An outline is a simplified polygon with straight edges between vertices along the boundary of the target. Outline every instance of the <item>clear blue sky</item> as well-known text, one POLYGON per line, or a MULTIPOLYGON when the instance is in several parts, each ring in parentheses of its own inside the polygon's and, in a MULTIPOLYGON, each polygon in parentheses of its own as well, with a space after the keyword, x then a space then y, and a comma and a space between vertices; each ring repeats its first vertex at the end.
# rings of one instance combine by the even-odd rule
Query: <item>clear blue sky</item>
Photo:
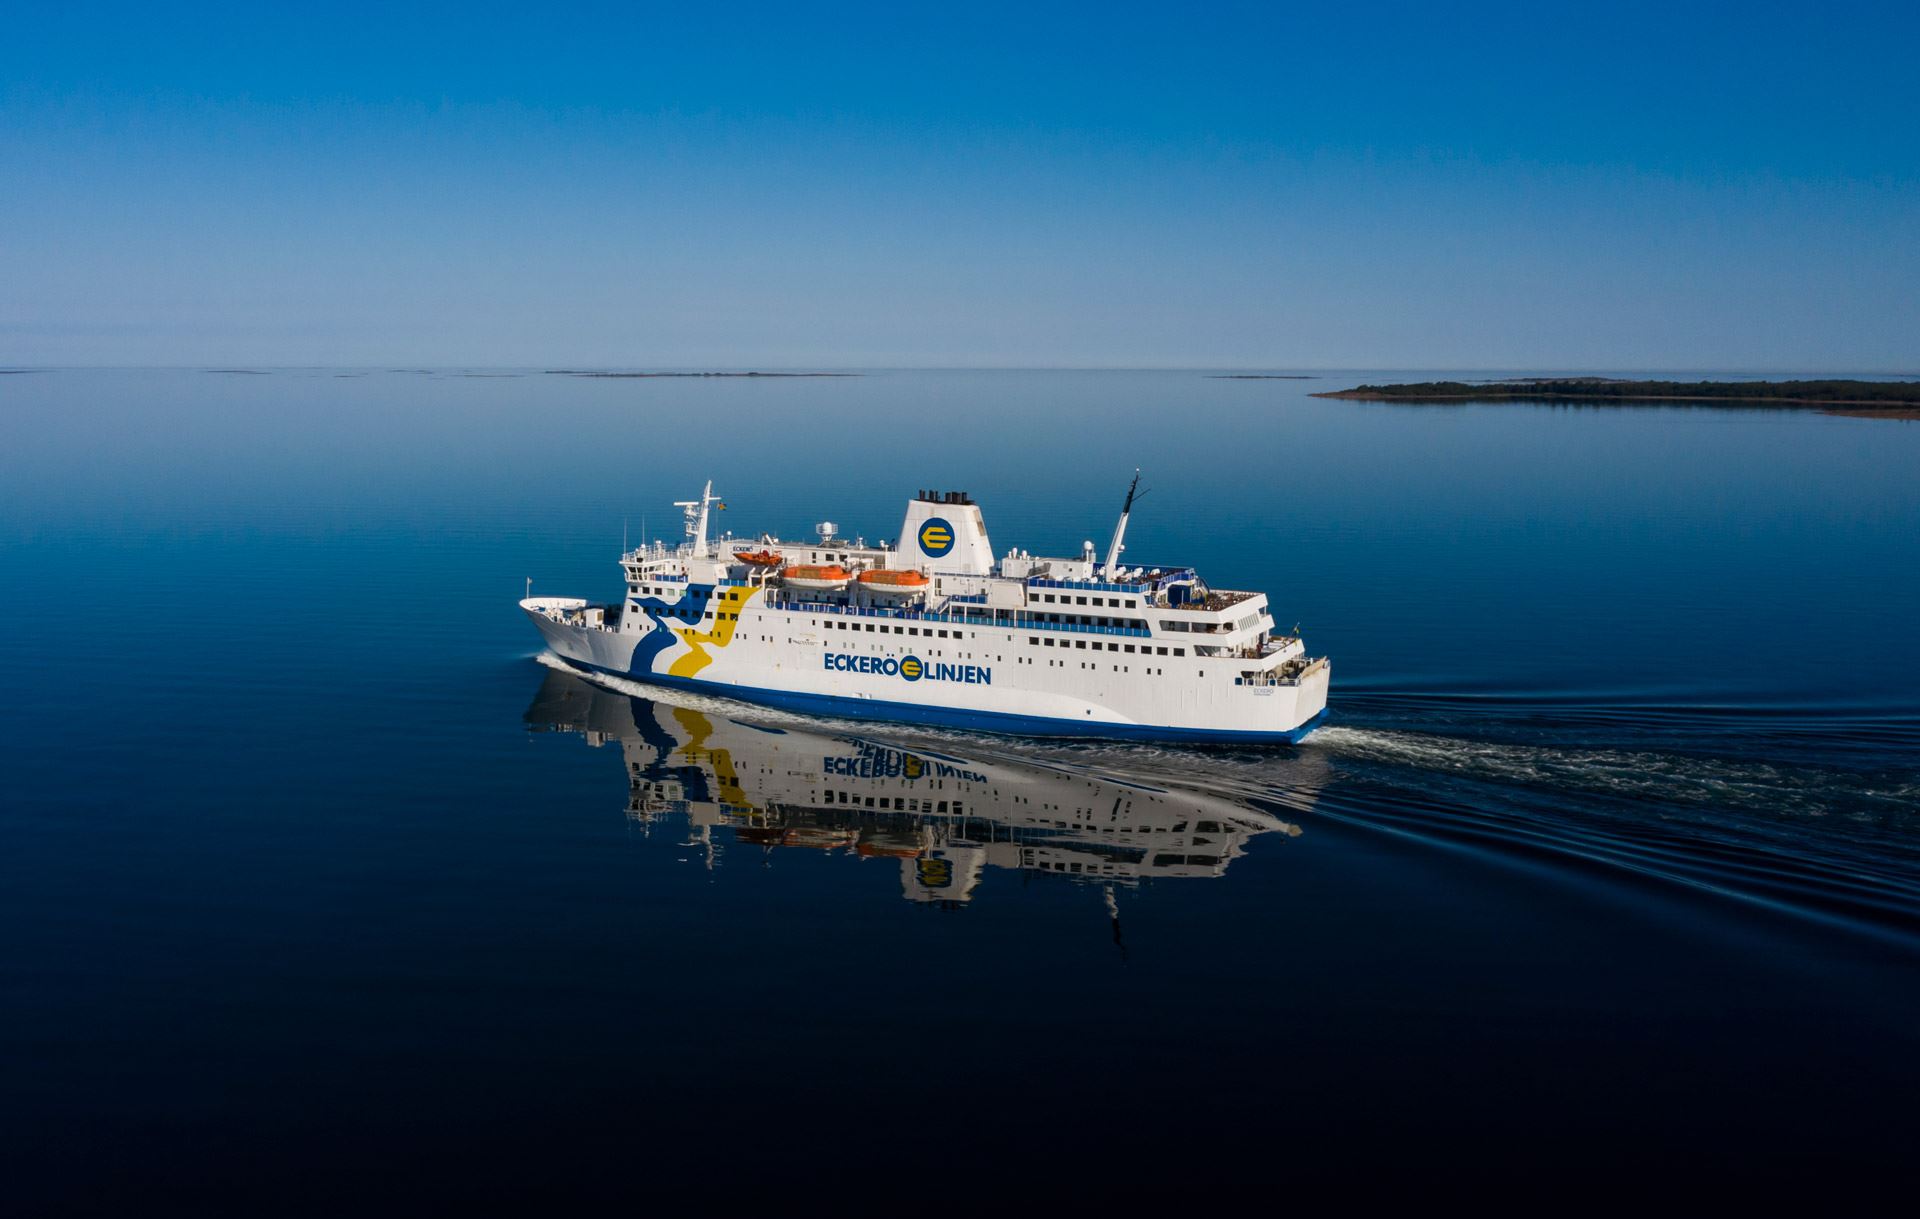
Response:
POLYGON ((0 363, 794 365, 1682 368, 1920 371, 1920 5, 1127 4, 541 5, 444 5, 46 4, 11 8, 0 58, 0 363))

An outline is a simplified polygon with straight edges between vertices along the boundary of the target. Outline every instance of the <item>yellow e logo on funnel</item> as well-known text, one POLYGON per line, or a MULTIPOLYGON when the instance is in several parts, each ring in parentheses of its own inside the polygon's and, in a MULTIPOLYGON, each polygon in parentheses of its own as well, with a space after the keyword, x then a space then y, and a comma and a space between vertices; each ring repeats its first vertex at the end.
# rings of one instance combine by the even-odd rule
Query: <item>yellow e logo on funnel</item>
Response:
POLYGON ((918 542, 923 552, 929 556, 937 558, 945 555, 951 550, 954 543, 954 531, 950 523, 943 518, 934 517, 929 519, 923 523, 918 533, 918 542))

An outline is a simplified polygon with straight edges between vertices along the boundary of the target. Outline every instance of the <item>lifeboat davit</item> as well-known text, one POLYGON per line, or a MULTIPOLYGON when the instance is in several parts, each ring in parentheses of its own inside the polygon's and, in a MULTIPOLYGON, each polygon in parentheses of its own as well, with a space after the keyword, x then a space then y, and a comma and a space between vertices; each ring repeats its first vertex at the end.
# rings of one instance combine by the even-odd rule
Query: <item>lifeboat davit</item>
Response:
POLYGON ((771 567, 780 565, 783 561, 781 556, 769 550, 763 550, 756 552, 735 552, 735 560, 750 566, 763 567, 771 567))
POLYGON ((818 566, 808 565, 797 565, 786 567, 782 573, 783 581, 790 587, 809 590, 834 591, 845 589, 853 578, 851 572, 837 565, 818 566))
POLYGON ((921 572, 912 570, 875 569, 862 572, 859 577, 859 584, 870 593, 884 597, 902 597, 916 595, 924 591, 930 584, 929 578, 921 572))

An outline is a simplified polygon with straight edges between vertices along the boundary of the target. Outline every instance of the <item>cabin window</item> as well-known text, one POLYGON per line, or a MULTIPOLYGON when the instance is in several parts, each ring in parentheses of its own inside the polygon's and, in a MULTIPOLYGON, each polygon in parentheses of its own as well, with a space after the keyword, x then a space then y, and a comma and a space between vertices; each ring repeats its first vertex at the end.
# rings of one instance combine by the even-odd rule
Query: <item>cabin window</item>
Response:
POLYGON ((1079 605, 1088 605, 1088 600, 1086 597, 1082 596, 1075 599, 1075 603, 1079 605))
POLYGON ((1178 656, 1185 656, 1185 649, 1177 647, 1173 649, 1173 655, 1178 656))
POLYGON ((1124 652, 1131 653, 1135 652, 1135 645, 1124 645, 1124 652))
POLYGON ((1029 637, 1029 641, 1030 645, 1039 645, 1041 641, 1038 637, 1029 637))
POLYGON ((1080 649, 1085 649, 1087 645, 1085 640, 1075 641, 1075 646, 1080 649))
POLYGON ((1168 649, 1165 647, 1157 647, 1157 654, 1163 656, 1168 655, 1168 649))

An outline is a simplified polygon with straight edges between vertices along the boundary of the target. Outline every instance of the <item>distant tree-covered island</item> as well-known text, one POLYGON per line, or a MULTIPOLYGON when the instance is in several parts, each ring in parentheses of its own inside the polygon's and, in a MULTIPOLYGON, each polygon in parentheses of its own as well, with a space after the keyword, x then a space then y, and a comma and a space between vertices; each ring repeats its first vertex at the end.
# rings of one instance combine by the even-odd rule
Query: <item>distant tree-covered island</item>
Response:
POLYGON ((1820 410, 1828 413, 1867 417, 1920 419, 1920 381, 1810 380, 1762 381, 1679 381, 1595 378, 1520 378, 1480 382, 1440 381, 1358 386, 1351 389, 1316 393, 1316 397, 1418 404, 1499 401, 1618 404, 1703 403, 1820 410))

